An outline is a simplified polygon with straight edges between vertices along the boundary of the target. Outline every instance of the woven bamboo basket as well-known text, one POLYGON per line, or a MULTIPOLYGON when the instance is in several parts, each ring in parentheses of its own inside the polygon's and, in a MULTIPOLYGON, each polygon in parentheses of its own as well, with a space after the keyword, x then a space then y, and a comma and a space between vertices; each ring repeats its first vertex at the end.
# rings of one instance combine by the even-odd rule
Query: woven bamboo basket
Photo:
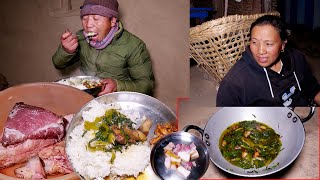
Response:
POLYGON ((208 74, 212 76, 215 81, 219 84, 223 78, 237 60, 241 58, 242 53, 245 49, 249 42, 250 37, 249 34, 251 24, 259 17, 268 14, 276 15, 280 16, 279 12, 273 12, 269 13, 249 15, 232 15, 209 21, 195 27, 190 28, 189 38, 190 53, 190 57, 194 59, 197 63, 199 67, 203 68, 208 74))

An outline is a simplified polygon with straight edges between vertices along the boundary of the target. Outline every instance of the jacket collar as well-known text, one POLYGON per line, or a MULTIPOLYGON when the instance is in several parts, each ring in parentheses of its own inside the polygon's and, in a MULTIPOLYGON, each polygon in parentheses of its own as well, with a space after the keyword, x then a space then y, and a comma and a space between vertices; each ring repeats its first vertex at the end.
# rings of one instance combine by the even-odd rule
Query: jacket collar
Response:
POLYGON ((263 67, 262 67, 258 64, 254 58, 249 46, 250 45, 248 45, 245 50, 245 51, 242 56, 243 58, 244 59, 245 59, 248 65, 252 67, 259 72, 265 73, 264 72, 263 67))
POLYGON ((119 28, 117 32, 116 32, 114 37, 112 41, 111 40, 111 44, 112 44, 120 38, 124 30, 123 25, 121 21, 118 21, 118 26, 119 28))

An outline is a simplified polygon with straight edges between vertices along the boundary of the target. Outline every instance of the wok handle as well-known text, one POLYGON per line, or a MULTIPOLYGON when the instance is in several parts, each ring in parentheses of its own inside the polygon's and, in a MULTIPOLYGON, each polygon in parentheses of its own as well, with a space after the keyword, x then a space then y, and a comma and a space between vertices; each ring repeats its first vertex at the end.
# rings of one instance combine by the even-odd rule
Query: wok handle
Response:
POLYGON ((201 133, 202 138, 203 138, 204 132, 204 130, 199 127, 195 125, 189 125, 185 126, 182 130, 182 131, 187 132, 191 129, 197 130, 197 131, 201 133))
MULTIPOLYGON (((297 115, 300 119, 302 123, 306 122, 311 119, 312 116, 314 115, 316 107, 315 106, 311 106, 309 107, 310 109, 308 116, 304 118, 302 118, 298 115, 297 115)), ((291 110, 294 111, 295 107, 292 107, 291 110)))

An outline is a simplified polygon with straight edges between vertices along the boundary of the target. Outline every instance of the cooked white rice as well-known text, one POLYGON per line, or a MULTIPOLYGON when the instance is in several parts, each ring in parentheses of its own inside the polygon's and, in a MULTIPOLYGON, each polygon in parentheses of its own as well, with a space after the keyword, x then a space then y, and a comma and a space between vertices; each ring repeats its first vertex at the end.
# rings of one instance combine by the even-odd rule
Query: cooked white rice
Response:
MULTIPOLYGON (((84 123, 83 123, 73 129, 73 131, 70 134, 70 140, 67 146, 66 151, 73 166, 76 171, 81 175, 86 178, 91 179, 101 179, 107 176, 133 176, 137 177, 141 171, 142 173, 149 164, 150 154, 151 150, 147 142, 129 146, 129 147, 121 152, 116 152, 116 157, 113 164, 110 163, 111 157, 111 153, 107 153, 99 151, 91 152, 86 150, 86 146, 90 140, 94 137, 94 134, 89 132, 82 137, 84 130, 84 123)), ((82 115, 84 120, 89 121, 94 121, 95 118, 103 115, 107 109, 113 108, 124 114, 134 122, 140 124, 141 122, 136 121, 143 121, 146 119, 143 115, 141 118, 139 113, 135 113, 129 114, 121 110, 121 106, 117 104, 102 104, 94 100, 87 106, 91 107, 88 111, 84 111, 82 115)))
POLYGON ((137 145, 132 145, 124 152, 123 153, 117 152, 116 155, 113 166, 111 167, 111 171, 115 174, 122 176, 127 175, 132 175, 136 177, 139 175, 139 172, 143 172, 148 164, 149 162, 149 158, 151 151, 151 150, 148 145, 144 144, 141 144, 137 145))
POLYGON ((81 77, 71 77, 57 81, 57 83, 71 86, 79 89, 82 90, 88 89, 87 87, 82 84, 86 81, 95 82, 98 83, 96 84, 100 83, 100 80, 98 78, 96 79, 81 77))

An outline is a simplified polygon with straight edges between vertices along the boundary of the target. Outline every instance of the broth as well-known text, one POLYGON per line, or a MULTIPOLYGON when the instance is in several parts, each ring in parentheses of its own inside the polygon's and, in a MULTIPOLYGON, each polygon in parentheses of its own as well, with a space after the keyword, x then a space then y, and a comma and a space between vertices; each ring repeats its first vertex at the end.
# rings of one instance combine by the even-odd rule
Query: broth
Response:
POLYGON ((220 151, 225 159, 229 162, 234 165, 245 169, 254 168, 258 168, 266 166, 272 162, 276 158, 279 153, 281 149, 282 144, 280 139, 280 135, 276 133, 273 129, 265 124, 253 120, 251 121, 243 121, 235 123, 225 129, 220 137, 219 144, 220 151))

